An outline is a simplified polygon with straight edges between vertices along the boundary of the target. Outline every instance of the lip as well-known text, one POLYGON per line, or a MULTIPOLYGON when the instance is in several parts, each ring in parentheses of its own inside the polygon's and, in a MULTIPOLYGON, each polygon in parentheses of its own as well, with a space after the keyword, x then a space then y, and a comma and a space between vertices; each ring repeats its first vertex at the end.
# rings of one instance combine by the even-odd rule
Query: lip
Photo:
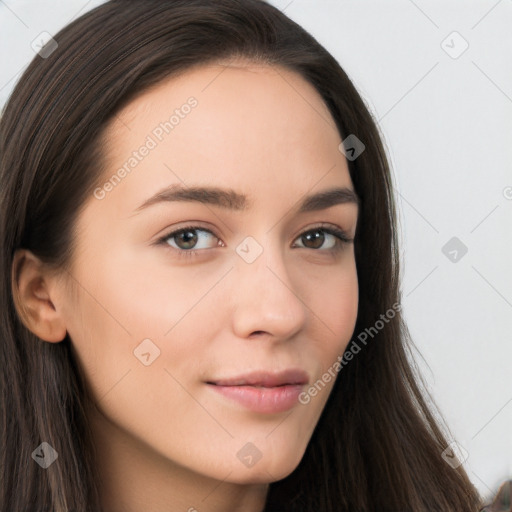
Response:
POLYGON ((303 385, 308 383, 308 377, 307 373, 299 369, 288 369, 277 373, 259 370, 242 375, 229 378, 211 380, 207 383, 222 386, 257 386, 269 388, 286 385, 303 385))
POLYGON ((283 412, 290 409, 298 403, 298 398, 304 385, 308 383, 308 376, 304 371, 297 369, 290 369, 279 373, 274 373, 263 371, 255 371, 245 375, 229 378, 212 380, 206 383, 211 389, 249 409, 255 412, 269 414, 283 412))

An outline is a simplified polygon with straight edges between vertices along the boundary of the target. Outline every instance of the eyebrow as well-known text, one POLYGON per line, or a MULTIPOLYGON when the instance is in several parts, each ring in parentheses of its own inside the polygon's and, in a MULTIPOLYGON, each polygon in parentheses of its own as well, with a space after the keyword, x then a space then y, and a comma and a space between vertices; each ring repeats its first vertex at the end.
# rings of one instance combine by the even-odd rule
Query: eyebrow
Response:
MULTIPOLYGON (((185 187, 179 184, 174 184, 161 190, 141 204, 135 211, 136 213, 153 205, 165 202, 173 202, 177 201, 190 202, 197 202, 214 206, 233 211, 246 211, 252 203, 245 194, 242 194, 232 189, 223 189, 216 187, 190 186, 185 187)), ((338 187, 325 190, 305 197, 300 204, 297 210, 298 214, 314 211, 319 211, 340 204, 351 203, 360 204, 360 200, 356 193, 351 189, 346 187, 338 187)))

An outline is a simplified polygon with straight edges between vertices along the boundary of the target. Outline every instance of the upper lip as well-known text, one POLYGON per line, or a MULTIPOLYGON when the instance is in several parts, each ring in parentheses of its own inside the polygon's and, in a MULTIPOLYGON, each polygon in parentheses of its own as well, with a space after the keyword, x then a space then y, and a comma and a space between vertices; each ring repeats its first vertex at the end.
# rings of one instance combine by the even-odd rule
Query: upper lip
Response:
POLYGON ((308 377, 307 373, 299 369, 288 369, 277 373, 259 370, 248 373, 244 375, 229 378, 212 380, 208 381, 209 384, 213 384, 221 386, 250 386, 273 387, 285 385, 305 385, 308 381, 308 377))

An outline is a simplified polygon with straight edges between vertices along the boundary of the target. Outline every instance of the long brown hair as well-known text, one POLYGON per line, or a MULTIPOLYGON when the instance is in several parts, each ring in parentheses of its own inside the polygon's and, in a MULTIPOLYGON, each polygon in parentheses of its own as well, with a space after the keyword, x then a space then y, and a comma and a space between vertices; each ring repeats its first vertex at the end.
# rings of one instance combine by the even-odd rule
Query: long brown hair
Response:
POLYGON ((194 65, 242 56, 256 62, 285 67, 300 74, 314 86, 331 112, 343 140, 353 133, 366 146, 362 154, 349 161, 350 176, 361 202, 355 244, 355 252, 359 285, 359 311, 353 338, 346 352, 360 345, 355 336, 372 327, 389 309, 395 311, 382 329, 376 329, 362 350, 342 369, 301 462, 287 478, 271 484, 264 512, 446 511, 475 512, 481 505, 480 497, 461 465, 453 469, 441 456, 452 438, 434 403, 425 390, 412 356, 412 342, 399 310, 400 292, 396 215, 391 176, 379 130, 353 84, 335 59, 306 31, 273 6, 259 0, 111 0, 83 15, 54 36, 59 47, 34 58, 15 87, 0 120, 0 228, 1 260, 0 427, 4 449, 1 454, 0 512, 43 511, 97 512, 102 510, 96 480, 94 444, 86 416, 88 395, 85 379, 74 358, 68 334, 62 343, 42 343, 21 321, 13 297, 13 255, 18 248, 29 249, 55 272, 66 269, 74 249, 73 227, 83 204, 91 196, 102 174, 102 139, 104 127, 122 107, 151 86, 194 65), (43 440, 56 449, 59 460, 43 471, 30 456, 43 440))

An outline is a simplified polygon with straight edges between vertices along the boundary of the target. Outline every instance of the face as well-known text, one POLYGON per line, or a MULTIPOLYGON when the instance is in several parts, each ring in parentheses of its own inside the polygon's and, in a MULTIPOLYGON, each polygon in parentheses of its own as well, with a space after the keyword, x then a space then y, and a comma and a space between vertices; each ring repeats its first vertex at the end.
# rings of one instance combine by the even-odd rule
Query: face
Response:
POLYGON ((324 378, 322 386, 313 387, 331 369, 350 341, 357 315, 358 287, 353 243, 343 241, 355 235, 358 210, 348 193, 330 195, 331 200, 305 203, 308 197, 332 189, 353 189, 345 157, 338 148, 341 140, 329 111, 314 88, 298 75, 282 68, 242 63, 226 68, 216 65, 201 66, 164 82, 135 99, 114 118, 105 135, 107 151, 103 178, 79 215, 76 233, 77 247, 71 269, 78 290, 61 301, 68 333, 96 403, 98 432, 112 432, 166 465, 220 480, 239 483, 261 483, 282 479, 294 470, 301 459, 335 382, 324 378), (203 187, 216 189, 202 194, 195 189, 203 187))

